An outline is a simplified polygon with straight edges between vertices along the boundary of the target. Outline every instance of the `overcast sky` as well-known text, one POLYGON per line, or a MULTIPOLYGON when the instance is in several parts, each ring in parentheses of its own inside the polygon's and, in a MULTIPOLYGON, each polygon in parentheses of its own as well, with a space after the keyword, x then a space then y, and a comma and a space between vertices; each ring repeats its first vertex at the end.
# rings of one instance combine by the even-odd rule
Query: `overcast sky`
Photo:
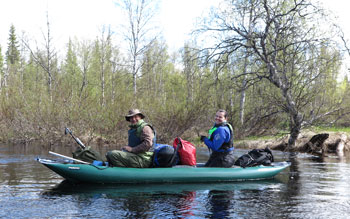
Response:
MULTIPOLYGON (((23 31, 32 40, 43 41, 43 33, 46 33, 46 13, 48 10, 51 32, 55 47, 61 51, 65 51, 64 47, 70 37, 76 36, 80 39, 94 39, 99 35, 102 25, 110 25, 112 30, 117 30, 117 26, 121 19, 114 0, 1 0, 0 5, 0 42, 3 54, 7 48, 7 44, 10 25, 14 24, 18 36, 21 37, 23 31)), ((176 50, 183 46, 185 40, 189 38, 188 33, 192 30, 196 18, 202 15, 208 11, 210 7, 217 4, 219 0, 160 0, 159 11, 159 25, 170 50, 176 50)), ((340 0, 321 0, 326 7, 334 11, 339 17, 339 22, 343 29, 350 35, 350 27, 347 23, 350 15, 349 11, 350 5, 350 1, 340 0)))

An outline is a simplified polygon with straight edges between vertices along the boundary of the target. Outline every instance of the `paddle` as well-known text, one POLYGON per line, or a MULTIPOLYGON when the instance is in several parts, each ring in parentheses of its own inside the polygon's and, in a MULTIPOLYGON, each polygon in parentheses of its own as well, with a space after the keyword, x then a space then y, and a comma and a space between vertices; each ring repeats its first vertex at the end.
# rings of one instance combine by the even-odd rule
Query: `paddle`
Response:
POLYGON ((75 137, 72 133, 72 132, 69 128, 65 128, 65 135, 70 134, 75 141, 76 141, 84 150, 86 146, 81 142, 79 138, 75 137))

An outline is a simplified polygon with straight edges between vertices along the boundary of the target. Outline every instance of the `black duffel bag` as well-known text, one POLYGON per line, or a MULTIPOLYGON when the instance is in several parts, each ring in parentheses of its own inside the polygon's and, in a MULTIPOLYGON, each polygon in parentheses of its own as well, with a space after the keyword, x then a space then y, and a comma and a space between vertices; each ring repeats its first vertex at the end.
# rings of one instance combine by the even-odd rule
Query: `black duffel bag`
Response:
POLYGON ((174 147, 169 145, 163 144, 156 144, 154 148, 153 160, 153 164, 152 167, 170 167, 174 166, 179 162, 179 158, 177 153, 177 149, 174 149, 174 147))
POLYGON ((264 149, 254 149, 243 155, 236 160, 234 165, 243 167, 243 168, 247 167, 251 167, 261 165, 267 166, 271 165, 272 162, 274 162, 274 158, 272 153, 270 149, 267 147, 264 149))

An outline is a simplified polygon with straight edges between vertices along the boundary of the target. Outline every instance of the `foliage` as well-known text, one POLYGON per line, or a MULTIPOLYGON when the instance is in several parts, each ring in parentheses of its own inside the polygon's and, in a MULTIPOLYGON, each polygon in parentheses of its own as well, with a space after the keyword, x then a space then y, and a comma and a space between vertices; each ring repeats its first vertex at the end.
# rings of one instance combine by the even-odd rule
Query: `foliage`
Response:
MULTIPOLYGON (((331 38, 315 27, 322 19, 323 12, 306 0, 293 1, 289 0, 267 1, 263 0, 247 1, 228 1, 223 2, 222 7, 213 12, 211 22, 204 22, 203 27, 198 30, 198 34, 212 33, 216 40, 213 46, 204 48, 206 61, 221 66, 230 65, 233 59, 237 61, 242 60, 237 54, 247 53, 244 59, 244 70, 237 69, 235 74, 230 77, 236 81, 245 81, 240 88, 245 91, 247 87, 268 82, 269 90, 263 100, 269 100, 274 112, 279 113, 284 113, 289 117, 290 135, 288 145, 293 146, 303 126, 309 125, 329 114, 340 110, 339 100, 334 91, 332 96, 324 95, 335 87, 339 64, 341 59, 331 38), (253 66, 250 70, 246 68, 248 62, 253 66)), ((272 115, 269 109, 264 116, 272 115)))
MULTIPOLYGON (((346 77, 341 83, 337 81, 341 63, 341 51, 323 37, 321 43, 315 43, 312 37, 321 34, 312 28, 308 29, 315 35, 302 35, 307 29, 302 29, 311 24, 308 20, 289 10, 293 6, 293 1, 278 1, 267 8, 277 15, 275 20, 270 20, 275 32, 266 32, 265 47, 270 56, 266 56, 271 62, 262 59, 263 45, 254 48, 260 41, 264 35, 263 21, 267 19, 263 3, 268 1, 243 1, 234 1, 243 9, 228 14, 227 26, 231 21, 241 22, 240 31, 247 30, 246 34, 251 34, 252 38, 234 38, 243 40, 235 45, 228 44, 210 63, 207 55, 214 54, 207 51, 198 52, 203 48, 194 43, 185 43, 183 49, 170 55, 166 43, 162 39, 144 38, 132 46, 139 46, 137 52, 132 55, 131 50, 124 56, 121 43, 114 41, 112 30, 104 27, 99 35, 92 41, 69 39, 62 61, 58 58, 50 39, 49 28, 44 48, 31 49, 29 42, 24 42, 26 48, 19 49, 15 33, 15 27, 11 26, 9 37, 9 47, 4 60, 0 49, 0 70, 1 76, 0 103, 0 140, 25 142, 39 140, 50 144, 59 143, 63 140, 64 128, 69 127, 78 135, 88 142, 98 139, 107 144, 121 145, 126 143, 126 130, 128 125, 124 117, 130 108, 139 108, 146 116, 146 121, 151 123, 156 129, 159 143, 171 143, 176 136, 184 136, 196 142, 199 135, 205 135, 212 124, 215 113, 219 108, 226 109, 229 114, 229 122, 235 126, 235 138, 250 136, 272 135, 290 129, 292 110, 298 115, 302 115, 303 127, 320 124, 325 126, 350 125, 350 117, 347 109, 350 102, 349 83, 346 77), (242 90, 245 96, 244 113, 244 122, 240 121, 242 90), (251 20, 251 29, 244 25, 252 12, 258 20, 251 20), (278 84, 275 79, 279 77, 285 79, 284 84, 278 84), (272 67, 278 70, 275 75, 271 75, 272 67), (293 13, 292 17, 283 17, 289 13, 293 13), (285 101, 289 97, 293 97, 292 102, 285 101), (289 103, 293 103, 294 108, 290 108, 289 103), (282 31, 289 30, 283 36, 282 31), (254 53, 256 49, 262 53, 254 53), (28 50, 29 54, 22 52, 28 50)), ((243 36, 236 33, 228 32, 223 35, 217 35, 217 39, 228 39, 243 36)), ((125 36, 131 36, 128 31, 125 36)))
POLYGON ((341 132, 350 133, 350 127, 344 127, 340 126, 334 127, 336 126, 327 127, 319 126, 315 126, 317 127, 312 127, 312 129, 318 132, 341 132))
POLYGON ((17 63, 19 61, 20 57, 20 53, 18 49, 18 43, 14 25, 11 25, 9 35, 7 52, 6 53, 6 60, 8 64, 9 65, 13 65, 17 63))

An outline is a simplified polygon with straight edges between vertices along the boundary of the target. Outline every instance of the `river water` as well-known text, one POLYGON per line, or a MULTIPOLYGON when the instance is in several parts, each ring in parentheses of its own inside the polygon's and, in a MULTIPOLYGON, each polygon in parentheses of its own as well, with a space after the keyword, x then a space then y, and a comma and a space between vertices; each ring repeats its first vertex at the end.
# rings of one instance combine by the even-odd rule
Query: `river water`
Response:
MULTIPOLYGON (((292 165, 271 180, 224 183, 196 184, 153 184, 131 185, 73 185, 68 182, 36 161, 36 157, 51 158, 47 151, 53 151, 70 156, 72 151, 72 147, 48 147, 32 145, 28 146, 18 145, 12 146, 0 145, 0 218, 328 218, 350 218, 350 162, 346 160, 340 160, 336 157, 329 157, 323 160, 316 157, 300 153, 290 159, 292 165)), ((197 162, 205 162, 208 157, 208 151, 200 148, 197 152, 197 162)), ((287 160, 290 155, 277 151, 273 151, 276 161, 287 160)), ((248 151, 237 149, 235 153, 237 158, 248 151)), ((102 154, 109 149, 99 149, 102 154)))

